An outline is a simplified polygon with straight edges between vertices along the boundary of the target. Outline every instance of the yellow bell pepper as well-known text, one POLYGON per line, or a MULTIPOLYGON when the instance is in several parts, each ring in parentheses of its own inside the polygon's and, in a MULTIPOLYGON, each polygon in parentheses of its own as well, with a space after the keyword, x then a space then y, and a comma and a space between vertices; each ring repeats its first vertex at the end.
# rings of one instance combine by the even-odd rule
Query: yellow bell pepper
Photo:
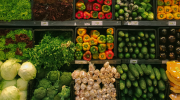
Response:
POLYGON ((178 0, 172 0, 171 6, 172 5, 173 6, 178 4, 178 0))
POLYGON ((90 36, 87 34, 86 33, 83 37, 83 41, 85 42, 89 42, 90 40, 90 36))
POLYGON ((106 57, 105 53, 99 53, 99 59, 104 60, 106 59, 106 57))
POLYGON ((166 15, 166 19, 171 20, 175 17, 170 13, 169 13, 167 14, 166 15))
POLYGON ((82 36, 78 36, 76 39, 76 42, 79 43, 83 43, 83 39, 82 36))
POLYGON ((164 13, 158 13, 157 16, 158 19, 165 19, 166 18, 166 14, 164 13))
POLYGON ((113 28, 108 28, 106 31, 107 35, 113 35, 114 31, 113 28))
POLYGON ((171 13, 172 11, 171 7, 169 6, 164 6, 165 12, 166 13, 171 13))
POLYGON ((164 0, 165 6, 170 6, 172 2, 171 0, 164 0))
POLYGON ((91 30, 90 35, 92 37, 96 39, 99 37, 100 33, 99 31, 95 30, 91 30))
POLYGON ((98 59, 99 58, 99 54, 97 53, 98 54, 93 54, 93 59, 98 59))
POLYGON ((175 12, 177 13, 173 13, 174 19, 179 20, 180 18, 180 12, 175 12))
POLYGON ((172 10, 172 12, 175 12, 173 13, 178 12, 179 7, 177 6, 179 5, 173 5, 175 6, 171 6, 172 10))
POLYGON ((88 42, 84 42, 86 43, 83 43, 83 50, 85 51, 89 51, 90 50, 90 46, 88 42))
POLYGON ((92 45, 97 45, 98 44, 98 40, 92 37, 91 36, 89 43, 92 47, 92 45))
POLYGON ((164 9, 163 6, 158 6, 157 11, 157 13, 164 13, 164 9))
POLYGON ((86 34, 87 30, 83 28, 79 28, 77 31, 77 34, 80 36, 84 36, 86 34))

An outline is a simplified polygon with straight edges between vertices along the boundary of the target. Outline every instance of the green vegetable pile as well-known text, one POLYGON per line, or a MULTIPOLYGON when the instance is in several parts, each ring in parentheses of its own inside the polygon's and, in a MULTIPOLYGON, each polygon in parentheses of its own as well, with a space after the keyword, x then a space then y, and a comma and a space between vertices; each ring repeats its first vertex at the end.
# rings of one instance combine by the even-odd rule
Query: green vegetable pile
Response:
POLYGON ((131 64, 130 63, 128 67, 126 64, 122 64, 121 66, 119 65, 117 66, 117 70, 121 75, 120 84, 121 96, 121 100, 155 100, 153 99, 159 100, 157 99, 161 100, 165 99, 165 95, 166 83, 168 80, 165 70, 162 68, 153 67, 150 65, 140 64, 142 65, 134 64, 136 65, 131 64))
MULTIPOLYGON (((70 62, 74 60, 74 54, 76 47, 75 49, 75 44, 68 39, 70 38, 65 38, 65 36, 63 35, 55 37, 54 37, 50 35, 45 34, 45 35, 39 44, 40 45, 34 45, 36 46, 29 51, 30 60, 36 67, 36 68, 38 71, 39 72, 41 68, 48 70, 57 70, 61 68, 64 64, 70 65, 70 62)), ((59 34, 61 34, 60 32, 59 34)))
POLYGON ((28 52, 29 48, 32 48, 33 46, 33 35, 31 30, 19 29, 17 30, 0 30, 1 31, 0 34, 0 56, 1 54, 0 60, 5 60, 10 58, 14 58, 14 57, 18 59, 27 59, 29 57, 28 52))
POLYGON ((70 88, 69 86, 72 79, 71 74, 71 72, 66 72, 54 71, 50 71, 45 77, 38 81, 38 83, 36 87, 36 89, 35 89, 33 94, 34 94, 31 100, 70 100, 70 88))
POLYGON ((115 11, 116 11, 115 14, 116 20, 154 20, 154 12, 153 14, 152 9, 153 11, 152 6, 150 2, 153 0, 133 0, 133 3, 132 0, 126 0, 122 2, 122 0, 116 0, 115 11))
POLYGON ((31 8, 31 4, 30 0, 1 0, 0 5, 0 20, 11 22, 9 21, 14 20, 30 20, 32 15, 31 12, 32 14, 31 8))
POLYGON ((119 31, 118 34, 118 50, 119 54, 118 52, 118 57, 122 59, 123 58, 127 58, 127 59, 131 58, 136 59, 136 58, 143 59, 143 58, 147 59, 152 58, 150 59, 155 59, 155 55, 156 51, 155 46, 155 33, 152 31, 136 31, 138 32, 134 31, 119 31))

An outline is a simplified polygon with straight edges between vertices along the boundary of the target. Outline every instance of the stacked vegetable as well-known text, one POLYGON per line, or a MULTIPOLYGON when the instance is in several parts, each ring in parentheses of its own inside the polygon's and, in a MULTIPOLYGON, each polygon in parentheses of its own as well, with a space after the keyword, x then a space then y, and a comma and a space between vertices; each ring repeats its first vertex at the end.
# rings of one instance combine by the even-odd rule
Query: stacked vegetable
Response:
POLYGON ((117 71, 115 67, 109 65, 109 62, 107 62, 103 65, 105 66, 100 69, 101 70, 95 69, 95 68, 94 64, 90 63, 89 66, 89 70, 90 71, 86 72, 83 70, 76 70, 72 73, 72 77, 75 81, 75 87, 74 85, 75 93, 76 97, 75 100, 81 100, 85 98, 87 98, 84 100, 98 100, 96 99, 105 100, 109 99, 113 100, 117 100, 116 97, 117 97, 116 90, 116 86, 115 88, 114 84, 116 80, 115 78, 120 78, 120 74, 117 71), (103 88, 101 88, 101 82, 103 88))
POLYGON ((176 59, 180 59, 180 33, 179 29, 170 29, 162 28, 164 29, 160 29, 159 32, 160 32, 159 35, 160 35, 159 38, 159 47, 160 53, 159 55, 160 59, 164 60, 165 59, 175 60, 176 59))
POLYGON ((41 77, 40 77, 38 82, 36 81, 38 84, 36 84, 36 89, 35 89, 33 94, 34 94, 32 98, 30 99, 33 100, 70 100, 70 88, 69 86, 72 79, 71 74, 71 72, 66 72, 54 71, 50 71, 46 74, 42 74, 41 72, 41 77))
POLYGON ((29 57, 28 50, 33 47, 33 35, 31 30, 20 29, 16 30, 9 30, 1 29, 0 36, 0 56, 1 54, 0 60, 5 60, 10 58, 27 59, 29 57))
POLYGON ((154 2, 151 0, 123 0, 125 1, 121 0, 116 0, 117 5, 116 3, 115 8, 115 14, 116 20, 154 20, 154 15, 152 6, 150 2, 154 2))
POLYGON ((153 67, 150 65, 140 64, 142 65, 134 64, 136 65, 131 64, 130 63, 128 67, 126 64, 122 64, 121 66, 119 65, 117 66, 117 70, 121 75, 120 84, 121 96, 121 100, 127 100, 125 99, 132 100, 144 100, 148 99, 153 100, 153 98, 156 99, 164 99, 165 97, 165 93, 166 85, 165 85, 168 80, 165 70, 163 68, 159 68, 153 67))
POLYGON ((166 73, 170 83, 170 87, 171 85, 170 89, 172 93, 172 94, 169 95, 169 97, 173 100, 177 100, 175 99, 179 100, 180 98, 180 84, 179 79, 180 73, 179 75, 179 70, 180 66, 179 68, 179 62, 178 62, 170 61, 172 62, 167 62, 167 68, 166 73))
POLYGON ((1 8, 0 13, 0 20, 11 22, 9 21, 13 20, 30 20, 32 15, 31 12, 32 14, 31 8, 31 4, 30 0, 4 0, 0 2, 0 10, 1 8))
POLYGON ((27 92, 28 82, 36 77, 36 69, 34 65, 32 63, 28 62, 24 62, 22 65, 20 64, 21 60, 17 59, 8 59, 10 60, 6 60, 4 63, 0 61, 0 69, 1 67, 0 74, 0 83, 1 81, 0 88, 0 100, 26 100, 27 98, 27 92))
POLYGON ((112 19, 112 14, 111 10, 112 0, 87 0, 89 1, 85 4, 83 0, 78 0, 78 2, 76 4, 76 12, 77 10, 75 17, 78 19, 98 19, 96 18, 101 19, 112 19))
POLYGON ((112 51, 114 47, 114 38, 113 36, 114 32, 113 28, 108 28, 106 31, 107 36, 103 35, 102 36, 98 30, 91 30, 89 35, 87 34, 87 30, 84 28, 80 28, 77 30, 77 34, 80 36, 77 36, 76 41, 77 42, 76 45, 76 51, 75 56, 77 60, 81 60, 83 56, 83 59, 89 61, 93 58, 94 59, 98 59, 98 58, 102 60, 107 59, 105 58, 109 59, 113 59, 114 55, 113 51, 112 51), (82 52, 84 51, 85 53, 82 52), (109 50, 106 50, 107 49, 109 50))
POLYGON ((157 19, 162 20, 164 19, 171 20, 173 19, 178 20, 180 19, 180 12, 179 5, 180 1, 178 0, 158 0, 157 3, 158 7, 157 8, 157 19))
POLYGON ((154 31, 135 31, 137 32, 133 31, 119 31, 118 34, 119 38, 118 36, 118 44, 119 42, 118 47, 118 57, 122 59, 123 58, 130 58, 137 59, 135 58, 143 59, 143 58, 147 59, 152 58, 150 59, 155 59, 155 55, 156 51, 155 46, 155 35, 154 31))

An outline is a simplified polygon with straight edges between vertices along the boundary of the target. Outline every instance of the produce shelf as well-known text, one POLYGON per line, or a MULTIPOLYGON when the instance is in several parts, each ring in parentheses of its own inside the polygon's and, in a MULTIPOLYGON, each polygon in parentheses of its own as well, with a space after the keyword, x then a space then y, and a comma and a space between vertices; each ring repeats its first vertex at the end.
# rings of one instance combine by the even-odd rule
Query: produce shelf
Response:
MULTIPOLYGON (((108 61, 110 64, 121 64, 121 59, 117 59, 113 60, 91 60, 90 63, 91 62, 95 64, 103 64, 108 61)), ((88 61, 84 60, 75 60, 74 64, 89 64, 89 61, 88 61)))
POLYGON ((131 26, 180 26, 180 21, 122 21, 122 25, 128 26, 126 25, 131 26))
POLYGON ((148 60, 142 59, 122 59, 122 63, 127 64, 137 64, 135 63, 140 64, 162 64, 162 60, 156 59, 146 59, 148 60))

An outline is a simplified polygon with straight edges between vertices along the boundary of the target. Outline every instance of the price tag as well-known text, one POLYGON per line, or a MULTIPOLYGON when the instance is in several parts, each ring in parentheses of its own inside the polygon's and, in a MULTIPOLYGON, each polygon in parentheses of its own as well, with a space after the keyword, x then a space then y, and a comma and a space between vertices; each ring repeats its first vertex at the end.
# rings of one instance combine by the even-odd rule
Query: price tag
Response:
POLYGON ((130 60, 130 63, 133 64, 137 64, 138 61, 136 60, 130 60))
POLYGON ((139 25, 139 22, 137 21, 128 21, 128 25, 139 25))
POLYGON ((92 25, 103 25, 103 21, 92 21, 92 25))
POLYGON ((84 23, 85 26, 90 26, 90 23, 84 23))
POLYGON ((82 61, 75 60, 75 64, 88 64, 88 61, 84 61, 80 60, 82 61))
POLYGON ((170 26, 176 26, 176 21, 169 21, 168 24, 170 26))
POLYGON ((48 22, 41 21, 41 26, 48 26, 48 22))

